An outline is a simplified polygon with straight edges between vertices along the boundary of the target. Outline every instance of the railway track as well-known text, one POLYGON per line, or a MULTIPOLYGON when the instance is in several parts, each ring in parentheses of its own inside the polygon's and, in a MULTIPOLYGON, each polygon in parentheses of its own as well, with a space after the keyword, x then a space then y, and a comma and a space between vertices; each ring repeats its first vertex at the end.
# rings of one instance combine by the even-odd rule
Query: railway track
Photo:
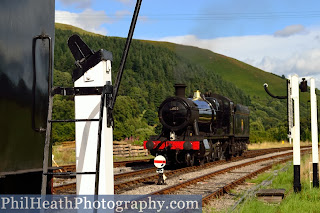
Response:
MULTIPOLYGON (((155 172, 156 168, 146 168, 148 169, 143 169, 136 171, 118 174, 114 176, 115 180, 115 190, 116 194, 122 193, 127 190, 138 187, 146 183, 153 183, 158 180, 158 176, 155 172)), ((173 170, 167 170, 165 174, 168 178, 170 178, 186 173, 204 169, 219 165, 224 164, 228 162, 232 162, 254 157, 264 155, 270 153, 278 152, 293 149, 290 147, 283 148, 277 148, 258 150, 254 150, 245 152, 243 156, 235 157, 230 161, 221 160, 219 161, 210 162, 206 164, 199 166, 187 167, 179 169, 173 170)), ((58 194, 63 193, 70 193, 75 192, 76 184, 74 183, 70 183, 61 185, 54 187, 54 193, 58 194)))
MULTIPOLYGON (((149 194, 150 195, 177 194, 202 194, 203 196, 202 201, 204 205, 209 203, 212 199, 217 198, 230 191, 231 189, 244 182, 246 179, 251 178, 271 168, 275 164, 282 163, 287 161, 292 160, 292 152, 286 153, 264 158, 240 164, 222 169, 194 178, 188 180, 163 189, 157 191, 149 194), (251 169, 247 167, 253 167, 254 164, 260 164, 259 169, 251 169), (226 180, 226 173, 232 173, 230 180, 226 180), (198 183, 203 183, 204 181, 205 183, 202 188, 198 183), (221 181, 227 182, 221 185, 221 181), (245 172, 243 168, 247 168, 245 172), (233 177, 238 176, 235 178, 233 177)), ((302 154, 311 151, 309 150, 302 150, 301 152, 302 154)))
MULTIPOLYGON (((168 179, 178 176, 182 174, 188 173, 196 171, 199 171, 228 163, 242 160, 260 156, 263 155, 282 151, 286 151, 292 149, 291 147, 285 147, 283 148, 276 148, 268 149, 254 150, 246 152, 242 156, 234 157, 229 161, 223 160, 216 161, 207 163, 203 165, 190 167, 185 167, 180 169, 170 170, 166 170, 165 175, 166 175, 168 179)), ((155 183, 158 179, 158 175, 154 172, 150 175, 144 172, 144 176, 137 179, 134 179, 126 181, 121 183, 115 184, 115 192, 116 194, 120 194, 127 191, 128 190, 144 185, 145 183, 150 184, 155 183)), ((127 174, 123 174, 124 176, 127 174)), ((128 175, 129 179, 130 175, 128 175)), ((151 171, 153 170, 148 170, 151 171)))
MULTIPOLYGON (((152 163, 152 160, 148 159, 144 160, 140 160, 124 161, 114 162, 114 168, 121 167, 127 167, 141 164, 147 164, 152 163)), ((71 165, 66 165, 60 166, 62 171, 65 172, 75 172, 76 170, 76 165, 74 164, 69 164, 71 165)), ((55 172, 59 172, 59 170, 55 170, 55 172)))
POLYGON ((153 159, 147 159, 145 160, 138 160, 128 161, 124 161, 114 162, 114 168, 119 167, 127 167, 137 165, 142 163, 145 164, 153 163, 153 159))
MULTIPOLYGON (((114 162, 114 168, 121 167, 127 167, 137 165, 143 163, 143 164, 147 164, 152 163, 152 159, 147 159, 145 160, 140 160, 124 161, 114 162)), ((76 165, 74 164, 69 164, 71 165, 66 165, 60 166, 62 171, 65 172, 75 172, 76 170, 76 165)), ((267 150, 271 151, 272 150, 279 151, 289 150, 293 148, 291 147, 286 147, 282 148, 272 148, 268 149, 252 150, 253 151, 259 151, 263 152, 267 150)), ((55 172, 59 172, 59 170, 55 170, 55 172)), ((303 146, 306 147, 311 147, 309 146, 303 146)), ((303 148, 302 146, 301 148, 303 148)))
MULTIPOLYGON (((157 172, 156 171, 156 168, 152 167, 153 168, 148 168, 130 172, 122 173, 114 175, 115 184, 115 188, 117 188, 118 189, 121 183, 117 183, 120 182, 122 181, 120 180, 131 178, 131 179, 139 175, 144 175, 157 172)), ((71 183, 63 184, 54 187, 54 192, 55 194, 60 193, 64 193, 66 192, 71 193, 75 193, 76 183, 74 182, 71 183)), ((133 181, 134 183, 134 180, 133 181)))
MULTIPOLYGON (((258 150, 246 152, 243 156, 240 156, 232 158, 231 161, 222 160, 210 162, 203 165, 190 167, 186 167, 178 169, 172 170, 166 170, 165 175, 166 175, 168 179, 179 175, 199 170, 210 168, 214 166, 221 165, 230 162, 242 160, 248 158, 254 157, 270 153, 270 152, 274 152, 276 150, 270 150, 267 149, 263 150, 258 150)), ((155 169, 154 168, 152 175, 147 175, 147 173, 144 173, 144 176, 137 179, 130 180, 116 184, 115 183, 114 189, 115 187, 115 193, 120 194, 128 190, 142 185, 145 183, 151 183, 151 184, 157 181, 158 179, 158 174, 155 173, 155 169)))

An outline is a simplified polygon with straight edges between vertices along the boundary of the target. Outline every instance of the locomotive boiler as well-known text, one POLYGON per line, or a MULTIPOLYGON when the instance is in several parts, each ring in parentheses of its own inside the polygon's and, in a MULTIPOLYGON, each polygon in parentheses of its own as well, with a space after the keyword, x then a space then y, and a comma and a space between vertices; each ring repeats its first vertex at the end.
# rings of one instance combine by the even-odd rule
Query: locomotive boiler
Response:
POLYGON ((184 164, 188 166, 192 166, 196 163, 202 164, 207 161, 219 160, 224 158, 228 159, 232 156, 242 155, 243 151, 245 151, 249 142, 249 107, 238 104, 235 105, 229 98, 216 94, 212 94, 208 93, 204 95, 199 91, 195 91, 193 97, 189 98, 185 98, 185 90, 186 86, 182 84, 175 84, 175 96, 168 98, 161 103, 158 113, 159 119, 163 127, 160 135, 156 136, 152 136, 149 140, 144 142, 144 146, 153 156, 161 155, 165 156, 169 164, 184 164))

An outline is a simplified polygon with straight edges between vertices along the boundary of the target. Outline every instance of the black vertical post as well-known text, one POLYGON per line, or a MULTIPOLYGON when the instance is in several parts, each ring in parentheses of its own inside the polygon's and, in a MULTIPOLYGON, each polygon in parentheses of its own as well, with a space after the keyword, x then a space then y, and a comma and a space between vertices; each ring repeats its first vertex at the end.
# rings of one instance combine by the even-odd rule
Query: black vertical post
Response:
POLYGON ((315 187, 319 188, 319 180, 318 167, 318 163, 313 163, 313 187, 315 187))
POLYGON ((300 192, 301 190, 300 174, 300 165, 294 165, 294 192, 300 192))

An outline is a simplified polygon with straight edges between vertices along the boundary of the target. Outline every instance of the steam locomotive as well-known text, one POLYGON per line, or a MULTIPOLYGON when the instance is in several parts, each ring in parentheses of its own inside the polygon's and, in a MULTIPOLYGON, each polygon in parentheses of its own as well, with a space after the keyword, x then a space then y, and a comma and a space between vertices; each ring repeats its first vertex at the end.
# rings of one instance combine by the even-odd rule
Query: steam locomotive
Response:
POLYGON ((229 159, 233 156, 241 155, 247 148, 249 141, 249 107, 238 104, 235 105, 229 98, 216 94, 212 94, 208 93, 204 95, 196 90, 192 98, 185 98, 185 90, 186 86, 182 84, 175 84, 175 96, 170 97, 163 101, 159 108, 158 115, 163 128, 161 134, 157 136, 151 136, 149 140, 144 142, 144 148, 149 150, 153 156, 162 155, 166 157, 168 164, 183 164, 192 167, 195 163, 202 164, 210 161, 222 159, 229 159))

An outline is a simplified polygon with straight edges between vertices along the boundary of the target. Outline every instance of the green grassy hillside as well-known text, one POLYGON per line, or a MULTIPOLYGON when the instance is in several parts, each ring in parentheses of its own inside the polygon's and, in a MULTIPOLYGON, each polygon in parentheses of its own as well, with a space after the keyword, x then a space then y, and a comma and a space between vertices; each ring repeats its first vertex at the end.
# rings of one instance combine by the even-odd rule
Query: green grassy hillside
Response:
POLYGON ((185 57, 191 61, 195 63, 200 63, 208 69, 218 74, 225 80, 234 83, 237 87, 242 88, 245 92, 251 96, 257 96, 263 98, 269 95, 267 95, 263 88, 263 84, 267 82, 274 93, 278 95, 286 95, 286 80, 282 78, 271 73, 266 72, 257 68, 232 58, 223 55, 217 54, 208 50, 198 48, 179 45, 175 49, 176 53, 183 57, 185 57))
POLYGON ((103 37, 102 35, 86 31, 80 28, 65 24, 59 23, 55 23, 55 27, 56 29, 65 30, 69 30, 77 34, 82 35, 98 36, 102 36, 103 37))
MULTIPOLYGON (((223 80, 225 80, 232 83, 239 88, 240 88, 254 100, 258 97, 263 100, 264 100, 270 97, 265 91, 263 86, 265 82, 269 85, 268 89, 274 94, 280 96, 285 96, 287 91, 286 79, 283 78, 275 74, 257 68, 233 58, 219 54, 213 52, 209 50, 191 46, 180 45, 172 43, 166 42, 156 42, 152 41, 150 42, 156 46, 162 46, 172 50, 174 52, 181 57, 185 58, 191 62, 195 64, 200 64, 209 70, 221 76, 223 80)), ((306 102, 309 98, 309 93, 300 93, 302 100, 306 102)))
MULTIPOLYGON (((165 42, 133 40, 131 46, 119 92, 119 96, 115 109, 115 138, 120 139, 133 136, 141 140, 159 131, 160 126, 156 116, 157 108, 164 99, 174 93, 173 84, 178 83, 186 83, 187 87, 187 95, 191 94, 194 90, 199 89, 203 92, 209 91, 227 96, 237 103, 248 105, 251 111, 251 131, 250 136, 252 142, 266 140, 281 140, 286 139, 286 101, 273 99, 267 95, 262 85, 267 81, 271 92, 277 95, 286 95, 286 80, 276 75, 264 71, 229 57, 214 53, 208 50, 165 42)), ((98 35, 67 25, 56 24, 55 57, 54 65, 55 71, 55 85, 72 85, 71 78, 71 73, 74 68, 74 60, 66 44, 69 37, 77 32, 83 39, 93 50, 104 49, 113 52, 113 80, 118 70, 121 57, 125 42, 125 38, 109 37, 98 35)), ((73 115, 72 108, 73 101, 65 98, 60 98, 55 103, 58 110, 54 114, 55 118, 62 118, 73 115)), ((307 95, 303 95, 301 115, 306 120, 302 120, 303 128, 302 134, 304 140, 309 139, 310 133, 308 125, 307 95)), ((65 131, 59 138, 54 138, 54 141, 71 140, 73 128, 70 124, 62 124, 53 128, 55 132, 65 131)))

